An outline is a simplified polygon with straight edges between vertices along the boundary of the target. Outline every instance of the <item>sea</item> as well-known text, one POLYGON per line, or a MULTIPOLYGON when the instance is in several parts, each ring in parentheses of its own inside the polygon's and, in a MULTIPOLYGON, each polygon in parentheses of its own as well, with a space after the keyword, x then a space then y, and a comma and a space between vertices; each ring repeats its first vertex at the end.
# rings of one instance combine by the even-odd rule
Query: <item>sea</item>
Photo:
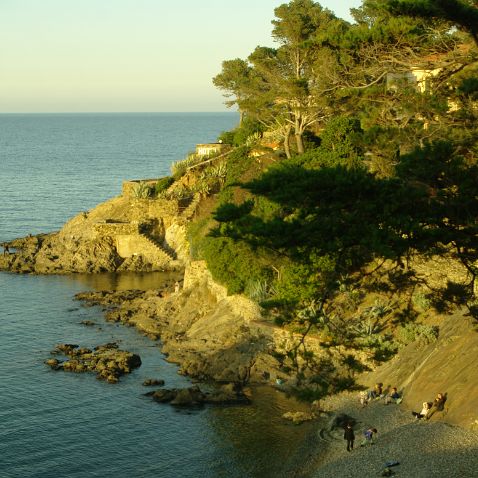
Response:
MULTIPOLYGON (((2 272, 0 276, 0 478, 84 478, 88 477, 117 478, 190 478, 217 477, 246 478, 307 477, 313 474, 303 466, 321 452, 313 447, 316 431, 312 425, 293 426, 280 417, 292 406, 282 392, 270 387, 257 390, 252 405, 183 409, 153 402, 142 384, 148 378, 164 379, 168 388, 191 386, 190 379, 179 374, 177 366, 166 361, 159 344, 140 334, 136 329, 105 322, 101 308, 84 306, 73 298, 77 292, 95 290, 148 289, 158 287, 168 278, 166 273, 71 275, 20 275, 2 272), (100 381, 91 374, 76 374, 50 370, 44 363, 57 343, 73 343, 89 347, 112 341, 141 356, 142 365, 115 385, 100 381), (88 327, 81 323, 87 320, 96 324, 88 327)), ((235 128, 239 118, 235 112, 220 113, 70 114, 0 114, 0 242, 28 235, 58 230, 69 218, 121 193, 122 180, 152 178, 169 175, 172 162, 185 158, 200 143, 214 142, 220 133, 235 128)))

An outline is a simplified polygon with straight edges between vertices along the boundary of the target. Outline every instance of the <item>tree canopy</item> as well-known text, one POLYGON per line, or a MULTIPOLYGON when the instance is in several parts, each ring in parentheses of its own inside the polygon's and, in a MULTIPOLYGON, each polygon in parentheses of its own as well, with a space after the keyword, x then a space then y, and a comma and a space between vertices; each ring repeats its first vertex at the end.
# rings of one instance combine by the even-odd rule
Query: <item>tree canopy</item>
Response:
MULTIPOLYGON (((246 60, 226 61, 214 82, 245 115, 263 124, 266 132, 280 134, 286 157, 254 179, 246 179, 240 184, 248 200, 223 201, 215 213, 216 226, 208 237, 229 254, 238 246, 250 260, 256 255, 257 276, 272 283, 268 296, 274 304, 296 311, 317 303, 323 316, 345 277, 349 283, 359 284, 373 266, 387 261, 411 283, 414 279, 404 265, 414 255, 448 254, 468 270, 468 282, 461 285, 460 295, 453 289, 434 294, 436 301, 459 297, 473 312, 478 258, 477 138, 478 86, 477 2, 472 0, 364 0, 360 8, 352 9, 353 23, 345 22, 313 0, 293 0, 276 8, 272 34, 278 47, 257 47, 246 60), (309 133, 319 140, 309 144, 303 141, 309 133), (295 144, 289 144, 289 136, 296 136, 295 144)), ((241 270, 242 285, 234 291, 245 290, 249 266, 241 270)))

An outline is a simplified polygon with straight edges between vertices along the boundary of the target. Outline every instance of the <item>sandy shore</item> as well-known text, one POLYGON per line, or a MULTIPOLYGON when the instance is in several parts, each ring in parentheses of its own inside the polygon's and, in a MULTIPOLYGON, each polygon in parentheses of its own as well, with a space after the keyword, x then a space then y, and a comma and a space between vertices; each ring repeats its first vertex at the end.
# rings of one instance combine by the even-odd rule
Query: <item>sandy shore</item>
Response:
POLYGON ((347 452, 342 429, 331 430, 324 419, 323 427, 318 432, 318 449, 325 447, 325 452, 314 459, 317 471, 312 475, 318 478, 346 477, 355 478, 381 476, 387 462, 397 460, 400 464, 392 468, 396 476, 411 478, 446 477, 478 477, 478 433, 447 424, 443 413, 438 413, 428 421, 418 421, 411 415, 411 411, 401 405, 391 404, 386 405, 383 400, 377 400, 362 408, 358 401, 358 392, 330 396, 321 402, 323 409, 338 413, 343 413, 355 418, 357 422, 354 428, 356 437, 355 448, 352 452, 347 452), (378 433, 374 446, 360 447, 363 430, 371 426, 377 428, 378 433))

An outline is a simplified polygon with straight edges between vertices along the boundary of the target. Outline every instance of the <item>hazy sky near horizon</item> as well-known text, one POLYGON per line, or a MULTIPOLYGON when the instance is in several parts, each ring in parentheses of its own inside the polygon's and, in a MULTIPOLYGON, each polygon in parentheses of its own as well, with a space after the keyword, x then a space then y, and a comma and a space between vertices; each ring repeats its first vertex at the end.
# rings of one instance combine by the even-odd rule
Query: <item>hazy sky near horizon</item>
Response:
MULTIPOLYGON (((157 112, 186 111, 225 111, 224 96, 212 85, 212 78, 221 71, 221 61, 237 58, 246 58, 257 45, 273 46, 271 34, 275 8, 288 0, 79 0, 0 0, 0 43, 2 47, 0 66, 0 113, 31 112, 157 112)), ((338 16, 350 20, 349 9, 360 5, 362 0, 321 0, 321 5, 334 11, 338 16)))

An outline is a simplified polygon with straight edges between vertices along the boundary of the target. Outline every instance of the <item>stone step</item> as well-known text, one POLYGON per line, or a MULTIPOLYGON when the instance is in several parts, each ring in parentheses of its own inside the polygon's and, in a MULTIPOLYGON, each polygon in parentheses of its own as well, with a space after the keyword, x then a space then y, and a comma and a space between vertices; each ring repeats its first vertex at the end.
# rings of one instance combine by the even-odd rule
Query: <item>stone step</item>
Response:
POLYGON ((196 210, 198 203, 199 205, 200 199, 201 199, 200 194, 195 194, 190 203, 183 211, 181 214, 181 217, 187 220, 189 220, 193 215, 196 210))
POLYGON ((175 254, 173 251, 169 250, 166 248, 156 240, 150 236, 145 233, 140 233, 140 235, 144 238, 157 249, 162 253, 166 255, 171 260, 175 260, 176 258, 175 254))

